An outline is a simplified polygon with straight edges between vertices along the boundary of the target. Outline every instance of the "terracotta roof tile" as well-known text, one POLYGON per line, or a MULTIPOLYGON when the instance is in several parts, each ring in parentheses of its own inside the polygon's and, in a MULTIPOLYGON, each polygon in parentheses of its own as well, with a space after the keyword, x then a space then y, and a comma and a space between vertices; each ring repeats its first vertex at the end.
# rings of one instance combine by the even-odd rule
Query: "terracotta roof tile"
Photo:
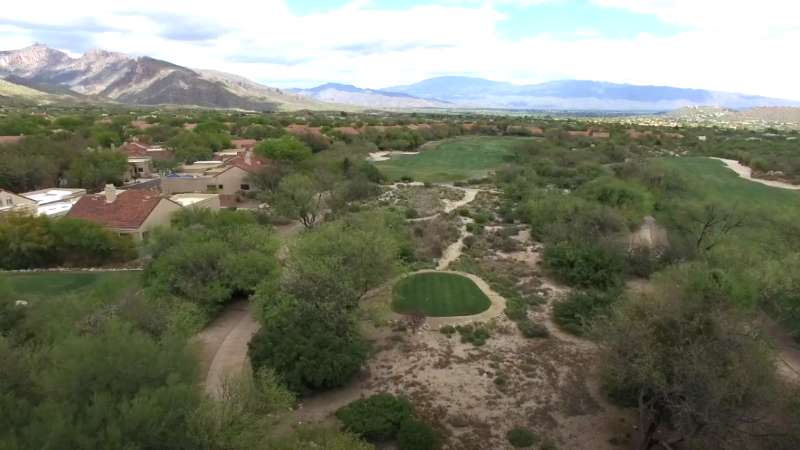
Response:
POLYGON ((126 190, 117 192, 116 200, 108 204, 104 193, 82 197, 72 208, 67 215, 69 217, 82 219, 112 228, 118 228, 135 229, 142 225, 149 215, 162 199, 158 191, 152 190, 126 190))

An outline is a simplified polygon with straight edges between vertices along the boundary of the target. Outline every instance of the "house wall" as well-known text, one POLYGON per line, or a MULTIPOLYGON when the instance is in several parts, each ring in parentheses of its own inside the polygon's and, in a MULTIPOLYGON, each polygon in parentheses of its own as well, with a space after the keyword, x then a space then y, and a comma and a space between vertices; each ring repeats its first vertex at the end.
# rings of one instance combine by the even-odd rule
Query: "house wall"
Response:
POLYGON ((185 178, 175 177, 161 177, 161 189, 162 193, 169 195, 181 193, 200 193, 207 192, 207 185, 217 185, 217 181, 210 177, 185 178))
POLYGON ((36 202, 16 194, 5 191, 0 191, 0 213, 12 211, 25 211, 36 212, 36 202))
POLYGON ((160 226, 169 227, 171 218, 173 214, 181 209, 181 206, 167 199, 161 199, 158 204, 138 229, 112 229, 116 233, 129 235, 135 240, 142 240, 147 233, 160 226))
MULTIPOLYGON (((242 184, 247 184, 247 180, 248 172, 238 167, 231 167, 231 168, 220 174, 215 177, 217 186, 222 185, 223 187, 216 192, 227 195, 233 195, 242 190, 241 187, 242 184)), ((251 185, 249 190, 253 190, 253 186, 251 185)))

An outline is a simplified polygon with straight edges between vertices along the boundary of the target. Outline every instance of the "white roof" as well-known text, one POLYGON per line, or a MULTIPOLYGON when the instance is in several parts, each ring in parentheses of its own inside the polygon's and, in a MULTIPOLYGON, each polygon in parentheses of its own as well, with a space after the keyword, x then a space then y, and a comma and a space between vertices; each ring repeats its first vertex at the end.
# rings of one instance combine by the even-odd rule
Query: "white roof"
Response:
POLYGON ((170 197, 170 201, 171 200, 179 204, 184 207, 189 206, 207 200, 211 198, 218 197, 218 194, 211 194, 189 193, 186 194, 176 194, 170 197))
POLYGON ((37 191, 23 194, 22 195, 35 201, 40 205, 46 204, 63 200, 71 197, 75 195, 77 191, 64 189, 51 189, 47 190, 37 191))
POLYGON ((151 161, 153 160, 149 157, 129 157, 128 160, 129 163, 142 163, 151 161))
POLYGON ((57 202, 39 206, 37 213, 39 215, 54 216, 58 216, 66 214, 72 207, 74 203, 68 202, 57 202))

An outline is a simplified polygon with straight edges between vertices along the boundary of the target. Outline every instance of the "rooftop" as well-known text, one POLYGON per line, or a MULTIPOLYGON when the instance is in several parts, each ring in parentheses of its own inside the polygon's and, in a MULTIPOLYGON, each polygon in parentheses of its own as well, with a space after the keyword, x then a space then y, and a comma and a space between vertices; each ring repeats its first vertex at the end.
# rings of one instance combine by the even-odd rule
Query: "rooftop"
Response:
POLYGON ((73 206, 67 216, 82 219, 112 228, 136 229, 143 223, 162 199, 158 191, 152 190, 117 190, 115 200, 108 203, 106 194, 102 193, 83 197, 73 206))
POLYGON ((35 201, 40 205, 43 205, 55 202, 63 201, 69 199, 73 199, 86 194, 86 189, 80 189, 54 188, 50 188, 19 194, 21 195, 35 201))

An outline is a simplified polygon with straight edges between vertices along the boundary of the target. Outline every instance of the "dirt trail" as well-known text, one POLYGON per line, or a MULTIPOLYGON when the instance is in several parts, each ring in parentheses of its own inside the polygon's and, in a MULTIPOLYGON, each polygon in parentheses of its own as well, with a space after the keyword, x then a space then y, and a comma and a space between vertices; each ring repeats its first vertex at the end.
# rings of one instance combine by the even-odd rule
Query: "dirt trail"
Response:
POLYGON ((192 341, 200 344, 200 352, 201 366, 205 373, 204 384, 205 392, 213 398, 217 398, 221 391, 224 380, 228 377, 249 369, 249 362, 247 356, 247 344, 261 326, 251 315, 246 301, 239 301, 228 306, 218 318, 202 331, 193 337, 192 341))
POLYGON ((752 176, 752 170, 750 167, 746 166, 735 160, 713 157, 710 158, 721 161, 730 169, 737 173, 742 178, 771 187, 792 190, 800 190, 800 185, 796 185, 784 182, 754 178, 752 176))

